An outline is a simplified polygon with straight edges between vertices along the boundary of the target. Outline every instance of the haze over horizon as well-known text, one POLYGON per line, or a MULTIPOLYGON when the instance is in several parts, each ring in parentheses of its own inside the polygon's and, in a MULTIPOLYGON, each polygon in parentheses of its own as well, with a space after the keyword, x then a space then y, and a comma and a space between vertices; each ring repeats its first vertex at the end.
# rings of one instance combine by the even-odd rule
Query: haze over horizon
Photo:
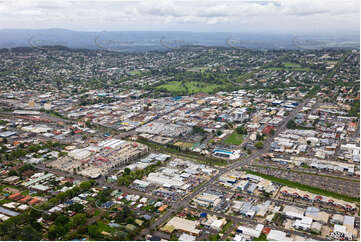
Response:
POLYGON ((137 0, 133 1, 97 0, 92 1, 82 0, 75 1, 67 0, 63 1, 37 0, 33 1, 19 0, 15 1, 7 0, 0 0, 0 29, 68 29, 76 31, 172 31, 195 32, 224 32, 247 33, 280 34, 359 34, 360 26, 360 5, 358 0, 349 0, 343 1, 331 0, 327 1, 323 0, 296 0, 292 1, 282 0, 246 0, 242 1, 228 0, 221 2, 214 0, 201 0, 196 2, 185 0, 181 1, 159 0, 137 0))

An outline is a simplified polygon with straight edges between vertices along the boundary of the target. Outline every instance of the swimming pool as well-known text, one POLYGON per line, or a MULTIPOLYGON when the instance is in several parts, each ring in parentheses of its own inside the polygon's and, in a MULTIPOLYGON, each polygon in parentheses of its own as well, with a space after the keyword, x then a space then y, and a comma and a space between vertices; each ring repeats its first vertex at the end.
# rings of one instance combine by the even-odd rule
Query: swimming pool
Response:
POLYGON ((233 154, 233 152, 224 150, 216 149, 212 152, 217 153, 222 153, 229 154, 233 154))

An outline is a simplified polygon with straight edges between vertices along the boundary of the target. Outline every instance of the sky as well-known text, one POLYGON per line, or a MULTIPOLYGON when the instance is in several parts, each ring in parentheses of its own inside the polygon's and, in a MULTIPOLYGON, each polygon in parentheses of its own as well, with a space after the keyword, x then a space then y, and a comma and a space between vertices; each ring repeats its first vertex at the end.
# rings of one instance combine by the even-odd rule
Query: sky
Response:
POLYGON ((342 33, 359 34, 360 28, 360 0, 354 0, 212 0, 92 0, 0 0, 0 29, 37 29, 60 28, 84 31, 110 31, 114 30, 123 31, 182 31, 205 32, 275 33, 296 34, 335 34, 342 33))

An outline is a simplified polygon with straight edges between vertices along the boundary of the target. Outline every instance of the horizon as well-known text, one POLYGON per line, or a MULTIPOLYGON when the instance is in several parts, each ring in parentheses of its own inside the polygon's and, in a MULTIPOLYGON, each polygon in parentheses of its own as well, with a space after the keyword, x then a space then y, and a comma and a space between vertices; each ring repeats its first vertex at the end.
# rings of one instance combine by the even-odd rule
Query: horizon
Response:
POLYGON ((256 0, 238 1, 228 0, 220 3, 214 0, 202 0, 194 3, 188 0, 177 1, 160 0, 162 1, 148 0, 120 1, 108 0, 100 1, 96 0, 92 1, 79 0, 75 1, 66 0, 61 2, 45 0, 29 1, 19 0, 15 1, 3 0, 0 4, 0 30, 9 30, 30 29, 34 30, 51 29, 64 29, 85 32, 112 31, 153 31, 192 32, 252 33, 283 34, 317 34, 328 35, 347 34, 351 35, 360 33, 360 2, 356 0, 339 1, 329 0, 326 5, 324 0, 308 1, 296 0, 292 1, 280 0, 256 0))
MULTIPOLYGON (((296 34, 292 32, 278 33, 253 32, 249 31, 247 32, 225 31, 203 31, 181 30, 140 30, 142 29, 136 30, 120 30, 122 29, 116 30, 80 30, 68 28, 56 28, 51 27, 47 28, 0 28, 0 31, 44 31, 59 30, 66 31, 81 32, 90 33, 113 32, 160 32, 183 33, 211 33, 240 34, 263 35, 294 35, 317 36, 335 36, 340 34, 338 33, 329 32, 321 33, 302 33, 296 34)), ((360 29, 359 31, 342 33, 351 36, 356 35, 360 35, 360 29)))

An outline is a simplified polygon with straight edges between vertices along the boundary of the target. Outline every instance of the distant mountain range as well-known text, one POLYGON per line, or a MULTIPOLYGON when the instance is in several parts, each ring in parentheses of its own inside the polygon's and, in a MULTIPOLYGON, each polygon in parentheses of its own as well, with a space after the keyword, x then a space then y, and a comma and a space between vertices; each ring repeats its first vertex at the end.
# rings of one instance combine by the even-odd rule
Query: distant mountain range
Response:
POLYGON ((332 36, 305 36, 258 34, 224 33, 190 32, 136 31, 118 31, 92 32, 74 31, 65 29, 17 30, 0 30, 0 48, 29 47, 54 46, 59 45, 71 48, 102 49, 116 51, 137 51, 160 50, 175 49, 187 46, 213 46, 239 48, 260 49, 308 49, 331 48, 339 47, 346 48, 359 48, 359 35, 331 37, 332 36))

